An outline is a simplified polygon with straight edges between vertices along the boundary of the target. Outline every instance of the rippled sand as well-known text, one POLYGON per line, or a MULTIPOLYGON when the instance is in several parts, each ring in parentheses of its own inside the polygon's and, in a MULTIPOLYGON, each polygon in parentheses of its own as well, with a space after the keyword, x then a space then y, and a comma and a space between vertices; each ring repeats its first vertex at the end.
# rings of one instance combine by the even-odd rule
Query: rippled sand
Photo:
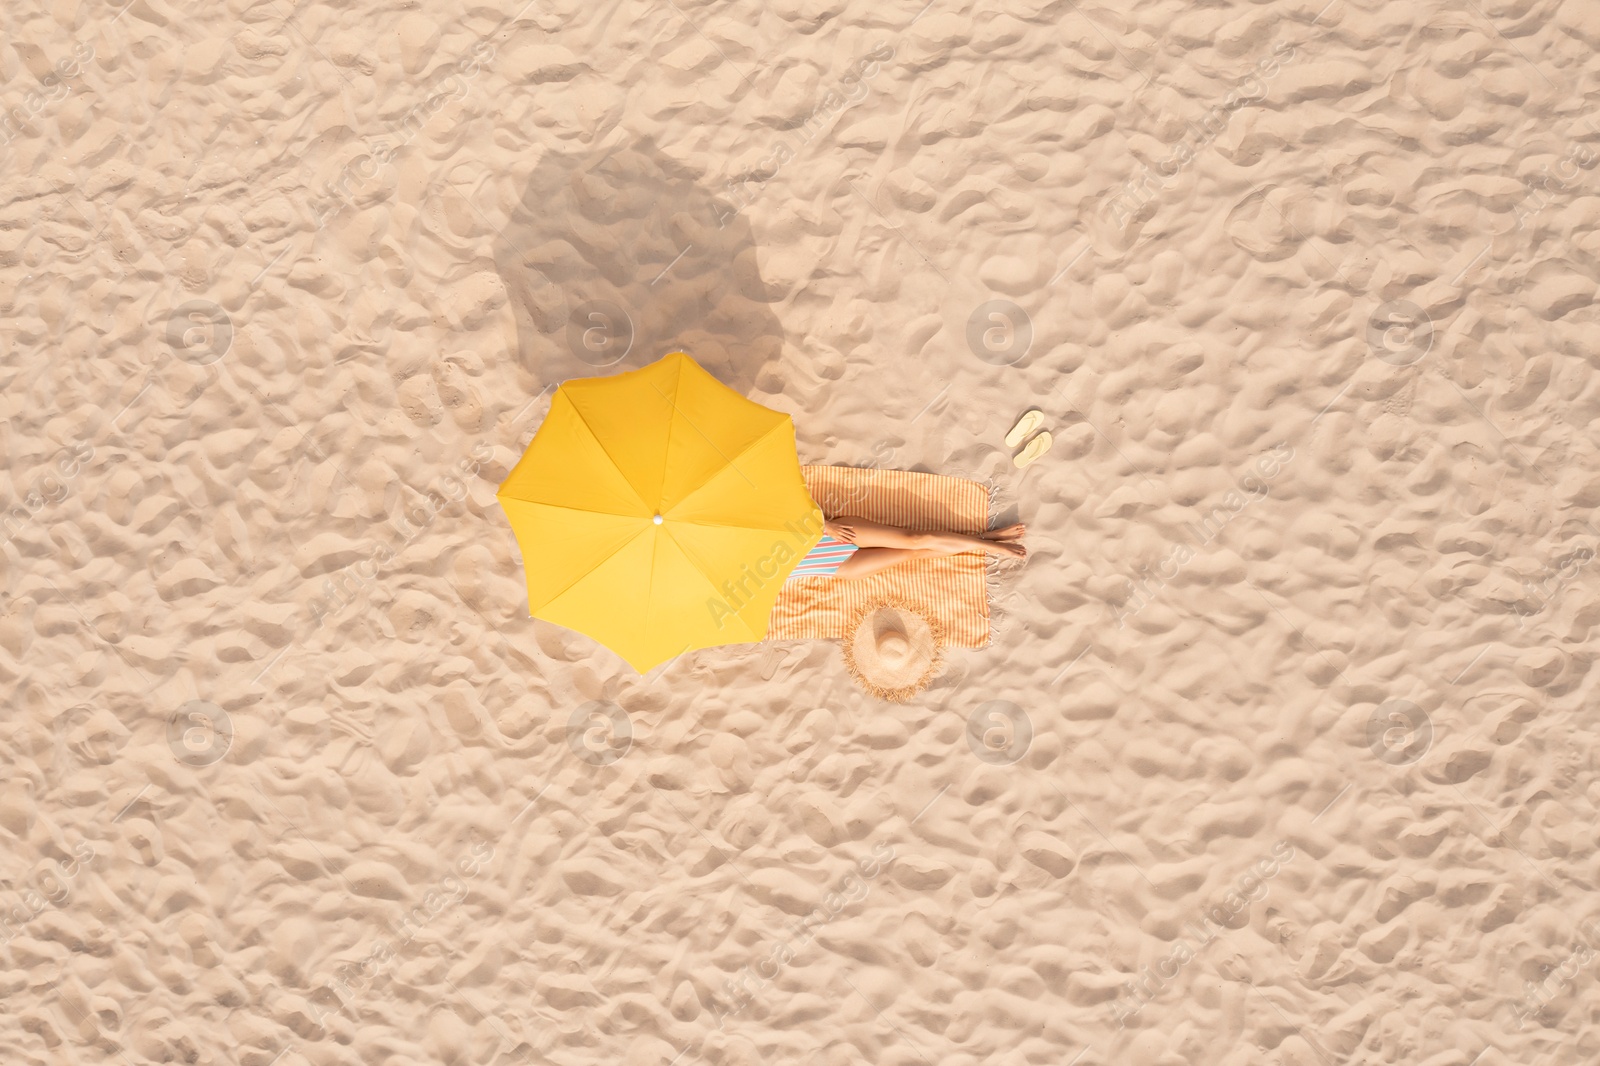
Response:
POLYGON ((0 1058, 9 1063, 415 1063, 1236 1066, 1580 1064, 1600 1059, 1600 914, 1592 627, 1600 619, 1597 274, 1600 270, 1600 8, 1593 3, 1148 5, 751 2, 483 5, 24 2, 7 7, 0 94, 0 450, 5 460, 0 651, 7 774, 0 788, 0 1058), (834 645, 764 645, 695 652, 643 678, 590 640, 527 617, 520 557, 493 495, 564 378, 639 366, 678 346, 739 391, 796 416, 802 461, 944 472, 994 483, 1001 516, 1030 524, 1031 560, 995 570, 996 635, 909 707, 878 703, 849 685, 834 645), (1056 445, 1021 474, 1001 439, 1036 404, 1056 445))

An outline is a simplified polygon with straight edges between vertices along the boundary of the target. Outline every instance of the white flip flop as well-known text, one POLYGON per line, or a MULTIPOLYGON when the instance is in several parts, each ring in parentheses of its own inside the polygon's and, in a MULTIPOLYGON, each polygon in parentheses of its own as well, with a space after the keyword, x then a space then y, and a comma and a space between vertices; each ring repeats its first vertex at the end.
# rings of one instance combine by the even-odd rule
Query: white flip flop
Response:
POLYGON ((1019 469, 1023 469, 1037 460, 1050 450, 1053 445, 1053 437, 1049 431, 1043 431, 1031 439, 1023 449, 1014 459, 1014 465, 1019 469))
POLYGON ((1023 414, 1006 436, 1004 442, 1007 448, 1015 448, 1027 437, 1044 424, 1044 415, 1039 409, 1031 409, 1023 414))

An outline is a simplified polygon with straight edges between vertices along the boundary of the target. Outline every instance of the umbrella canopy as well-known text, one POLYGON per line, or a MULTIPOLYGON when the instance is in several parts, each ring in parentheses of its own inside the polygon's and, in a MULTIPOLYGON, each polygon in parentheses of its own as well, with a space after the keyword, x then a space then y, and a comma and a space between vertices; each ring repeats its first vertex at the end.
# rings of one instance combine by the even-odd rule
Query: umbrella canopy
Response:
POLYGON ((760 640, 766 634, 771 608, 789 571, 821 537, 822 516, 801 479, 791 418, 743 398, 679 351, 641 369, 609 377, 569 381, 559 386, 543 424, 497 494, 522 550, 531 615, 581 632, 608 646, 641 673, 688 649, 760 640))

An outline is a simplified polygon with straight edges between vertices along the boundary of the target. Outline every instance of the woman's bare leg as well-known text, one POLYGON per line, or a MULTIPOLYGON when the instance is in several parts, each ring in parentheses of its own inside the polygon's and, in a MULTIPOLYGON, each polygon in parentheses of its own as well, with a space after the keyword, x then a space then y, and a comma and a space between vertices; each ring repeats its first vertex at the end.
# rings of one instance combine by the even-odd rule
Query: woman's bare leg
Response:
POLYGON ((840 566, 833 576, 837 578, 848 579, 861 578, 901 562, 917 558, 948 557, 951 553, 935 550, 876 547, 865 547, 857 550, 840 566))
MULTIPOLYGON (((824 532, 836 539, 854 544, 861 549, 879 548, 923 551, 941 555, 959 554, 968 552, 1004 555, 1019 558, 1027 556, 1026 548, 1019 543, 1021 532, 1000 540, 945 531, 922 532, 909 530, 851 516, 842 516, 824 521, 824 532)), ((1010 534, 1014 527, 993 532, 1010 534)))

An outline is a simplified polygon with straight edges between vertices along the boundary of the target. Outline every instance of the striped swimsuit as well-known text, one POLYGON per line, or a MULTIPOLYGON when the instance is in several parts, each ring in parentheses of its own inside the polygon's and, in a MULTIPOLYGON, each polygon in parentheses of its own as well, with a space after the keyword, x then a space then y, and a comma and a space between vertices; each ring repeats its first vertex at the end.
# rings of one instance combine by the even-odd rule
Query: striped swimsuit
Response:
POLYGON ((852 556, 857 549, 856 545, 835 539, 825 533, 821 540, 806 554, 789 574, 788 578, 833 576, 842 564, 852 556))

